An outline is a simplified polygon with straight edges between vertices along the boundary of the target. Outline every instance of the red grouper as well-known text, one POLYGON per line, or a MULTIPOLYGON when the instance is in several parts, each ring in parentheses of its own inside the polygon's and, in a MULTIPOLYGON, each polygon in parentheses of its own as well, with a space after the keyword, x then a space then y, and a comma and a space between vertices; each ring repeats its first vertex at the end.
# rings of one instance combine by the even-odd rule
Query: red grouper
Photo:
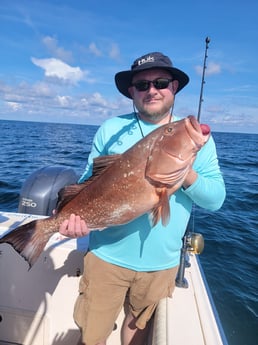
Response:
POLYGON ((32 266, 40 255, 53 233, 58 232, 61 223, 73 213, 83 218, 90 230, 102 230, 111 226, 121 225, 129 222, 145 213, 149 213, 153 227, 160 219, 165 226, 170 218, 169 197, 182 186, 185 177, 191 168, 197 153, 208 140, 210 135, 209 125, 200 125, 194 116, 190 116, 184 119, 161 126, 139 141, 133 146, 122 154, 98 157, 94 161, 93 174, 91 178, 83 183, 71 185, 62 189, 59 194, 59 201, 55 215, 42 219, 35 220, 16 228, 1 238, 0 243, 8 243, 32 266))

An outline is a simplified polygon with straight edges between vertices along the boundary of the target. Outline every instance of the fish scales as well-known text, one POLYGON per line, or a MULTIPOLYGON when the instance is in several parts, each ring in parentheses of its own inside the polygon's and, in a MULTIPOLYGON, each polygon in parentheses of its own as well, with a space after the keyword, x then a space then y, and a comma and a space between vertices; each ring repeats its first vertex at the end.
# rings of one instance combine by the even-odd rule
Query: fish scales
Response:
POLYGON ((46 219, 36 220, 16 228, 0 239, 0 243, 10 243, 16 251, 27 260, 31 267, 41 253, 52 234, 59 231, 60 225, 73 213, 84 219, 89 229, 93 231, 127 223, 146 213, 150 213, 154 225, 161 220, 165 226, 169 219, 170 212, 169 207, 169 196, 182 186, 183 182, 193 163, 197 153, 209 138, 210 132, 208 125, 200 125, 193 116, 161 126, 142 139, 121 155, 99 157, 94 160, 93 175, 89 180, 81 184, 68 186, 60 191, 60 201, 58 205, 56 214, 46 219))

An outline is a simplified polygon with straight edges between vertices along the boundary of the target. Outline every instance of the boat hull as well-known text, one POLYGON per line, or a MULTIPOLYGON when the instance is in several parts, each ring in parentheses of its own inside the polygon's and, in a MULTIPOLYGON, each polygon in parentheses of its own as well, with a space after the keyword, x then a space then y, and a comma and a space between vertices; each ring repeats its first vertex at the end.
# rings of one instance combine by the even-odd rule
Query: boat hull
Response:
MULTIPOLYGON (((7 244, 1 244, 0 252, 0 345, 11 344, 36 345, 68 345, 80 343, 80 333, 73 320, 73 308, 78 292, 79 280, 83 270, 83 257, 88 247, 88 236, 78 240, 65 238, 56 232, 51 238, 45 249, 33 267, 29 270, 28 263, 7 244)), ((149 345, 177 345, 193 343, 200 345, 223 345, 227 344, 219 322, 198 260, 195 255, 190 255, 191 267, 187 268, 185 274, 189 288, 176 288, 172 298, 166 298, 160 301, 154 316, 152 329, 149 339, 149 345)), ((14 213, 0 212, 0 236, 21 224, 43 216, 14 213)), ((120 331, 124 315, 122 310, 118 318, 116 328, 108 339, 108 345, 120 345, 120 331)))

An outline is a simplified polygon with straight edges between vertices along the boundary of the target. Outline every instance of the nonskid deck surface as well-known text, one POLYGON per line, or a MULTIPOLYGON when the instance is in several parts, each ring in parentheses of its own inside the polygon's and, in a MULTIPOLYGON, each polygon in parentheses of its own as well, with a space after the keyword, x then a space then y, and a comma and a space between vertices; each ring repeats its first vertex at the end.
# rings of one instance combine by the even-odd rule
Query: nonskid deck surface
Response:
MULTIPOLYGON (((28 272, 28 264, 15 252, 11 246, 5 244, 0 246, 0 274, 1 278, 0 291, 0 345, 20 344, 25 345, 76 345, 79 341, 80 334, 73 320, 73 308, 78 292, 79 279, 83 269, 83 257, 88 245, 88 239, 84 237, 83 241, 70 240, 58 234, 54 234, 36 264, 28 272)), ((185 276, 189 284, 189 288, 176 288, 172 298, 163 299, 159 304, 155 314, 152 333, 148 345, 180 345, 184 344, 209 345, 218 345, 223 344, 216 322, 197 259, 194 255, 190 255, 191 267, 186 269, 185 276)), ((0 213, 0 236, 9 229, 17 226, 22 222, 27 222, 39 217, 15 213, 0 213)), ((122 310, 117 321, 117 327, 108 339, 107 345, 120 345, 120 330, 124 315, 122 310)))

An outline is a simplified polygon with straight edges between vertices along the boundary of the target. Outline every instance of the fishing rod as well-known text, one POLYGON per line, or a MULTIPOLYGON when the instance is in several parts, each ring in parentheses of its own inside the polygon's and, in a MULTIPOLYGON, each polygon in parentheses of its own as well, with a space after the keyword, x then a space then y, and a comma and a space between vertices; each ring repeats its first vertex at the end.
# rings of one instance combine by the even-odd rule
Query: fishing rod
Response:
MULTIPOLYGON (((181 250, 180 258, 180 262, 176 279, 176 286, 182 288, 188 288, 188 282, 184 276, 186 267, 190 267, 191 265, 189 261, 188 252, 191 252, 195 254, 199 254, 203 251, 204 245, 204 240, 201 234, 195 233, 190 230, 190 219, 189 219, 185 233, 183 238, 183 242, 181 250)), ((209 43, 210 43, 210 38, 206 36, 205 43, 206 43, 205 50, 203 66, 202 75, 199 103, 198 112, 197 118, 198 122, 200 121, 201 107, 203 100, 203 89, 205 82, 205 71, 207 67, 206 62, 208 56, 207 52, 209 43)))
POLYGON ((203 89, 205 82, 205 72, 207 67, 206 65, 206 61, 208 56, 207 52, 209 43, 210 43, 210 38, 208 37, 206 37, 205 43, 206 43, 204 59, 203 66, 202 75, 201 88, 200 93, 199 104, 198 111, 197 120, 200 121, 201 107, 203 100, 203 89))

